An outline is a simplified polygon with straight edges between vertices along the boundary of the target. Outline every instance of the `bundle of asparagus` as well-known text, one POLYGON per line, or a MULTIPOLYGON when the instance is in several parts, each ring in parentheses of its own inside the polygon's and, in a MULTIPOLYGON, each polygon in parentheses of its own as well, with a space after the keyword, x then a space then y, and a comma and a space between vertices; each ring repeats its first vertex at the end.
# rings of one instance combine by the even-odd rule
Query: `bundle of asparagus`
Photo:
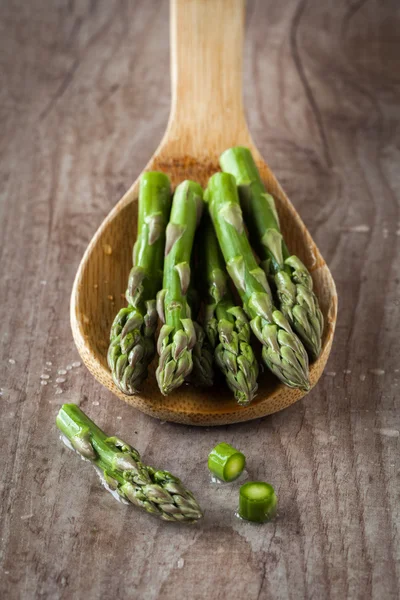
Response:
POLYGON ((157 470, 142 463, 138 451, 117 437, 108 437, 76 404, 66 404, 61 407, 56 419, 57 426, 76 452, 83 458, 93 463, 101 473, 104 483, 109 490, 115 492, 122 499, 141 508, 147 512, 167 521, 193 522, 203 517, 202 512, 192 493, 185 488, 179 479, 166 471, 157 470))
POLYGON ((162 323, 157 344, 159 358, 156 376, 161 393, 167 395, 186 382, 209 387, 213 381, 213 359, 223 374, 238 403, 244 406, 253 400, 257 390, 258 365, 251 344, 251 330, 262 345, 262 359, 267 366, 286 386, 306 390, 310 389, 307 350, 313 360, 317 358, 321 350, 323 319, 313 288, 311 275, 298 257, 290 254, 282 235, 273 197, 267 193, 250 151, 246 148, 238 147, 227 150, 219 159, 224 173, 217 173, 210 178, 204 197, 202 188, 194 181, 184 181, 175 190, 170 214, 170 187, 168 177, 162 173, 147 173, 142 177, 139 196, 138 238, 134 248, 134 265, 129 278, 127 297, 129 305, 119 312, 112 327, 108 361, 115 383, 127 394, 134 393, 147 374, 147 368, 155 353, 155 333, 157 325, 157 312, 162 323), (194 238, 206 201, 207 207, 198 233, 199 279, 203 283, 200 298, 193 279, 193 252, 194 238), (240 297, 240 301, 233 300, 228 273, 240 297), (258 265, 245 230, 245 223, 260 261, 258 265))

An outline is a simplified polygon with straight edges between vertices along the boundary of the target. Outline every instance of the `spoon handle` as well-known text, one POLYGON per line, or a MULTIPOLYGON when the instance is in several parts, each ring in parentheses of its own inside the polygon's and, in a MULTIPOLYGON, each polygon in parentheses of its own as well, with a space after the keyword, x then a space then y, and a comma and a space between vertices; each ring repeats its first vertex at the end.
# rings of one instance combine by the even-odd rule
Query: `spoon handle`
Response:
POLYGON ((193 156, 197 158, 215 157, 228 147, 240 143, 248 145, 251 143, 244 114, 242 98, 242 57, 244 30, 244 0, 171 0, 170 26, 171 30, 171 71, 172 105, 168 128, 161 148, 168 151, 169 156, 193 156))

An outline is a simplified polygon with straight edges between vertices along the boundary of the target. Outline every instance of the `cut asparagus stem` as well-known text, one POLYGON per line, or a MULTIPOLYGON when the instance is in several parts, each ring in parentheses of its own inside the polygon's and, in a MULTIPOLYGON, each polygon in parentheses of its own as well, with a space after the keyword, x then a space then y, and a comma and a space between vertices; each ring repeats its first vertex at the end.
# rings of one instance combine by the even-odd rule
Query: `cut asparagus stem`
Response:
POLYGON ((273 306, 272 296, 265 273, 257 264, 246 235, 234 177, 227 173, 217 173, 209 180, 206 196, 211 216, 220 246, 226 262, 228 271, 241 297, 245 311, 251 320, 250 324, 253 331, 263 345, 262 355, 265 363, 274 374, 284 383, 290 387, 310 390, 308 375, 308 356, 301 342, 292 330, 286 317, 273 306))
POLYGON ((157 309, 163 324, 159 335, 157 348, 159 355, 159 362, 156 375, 161 394, 167 395, 182 384, 192 371, 193 365, 192 350, 196 342, 196 331, 190 315, 190 308, 188 304, 187 295, 191 275, 190 262, 195 230, 201 216, 203 201, 203 190, 197 183, 190 181, 185 181, 177 187, 174 195, 171 212, 170 221, 167 227, 165 253, 163 287, 157 297, 157 309))
POLYGON ((204 214, 199 233, 200 276, 204 283, 206 307, 205 312, 204 326, 211 344, 214 349, 214 354, 217 365, 224 375, 227 383, 239 404, 246 405, 253 399, 257 391, 258 364, 250 344, 250 327, 246 316, 242 308, 236 305, 229 289, 225 263, 221 253, 213 226, 208 214, 204 214))
POLYGON ((312 358, 316 358, 320 355, 323 326, 323 317, 316 296, 313 291, 313 283, 310 273, 297 256, 291 256, 280 231, 279 220, 273 197, 267 193, 250 150, 244 147, 234 147, 224 152, 220 158, 222 170, 233 175, 238 186, 241 204, 246 224, 263 268, 267 275, 273 278, 276 288, 281 310, 295 330, 308 350, 312 358))
POLYGON ((251 521, 260 523, 268 521, 275 516, 277 505, 277 497, 272 486, 268 483, 256 481, 258 482, 248 482, 241 486, 239 494, 239 516, 244 519, 251 521))
POLYGON ((79 454, 100 469, 109 488, 114 491, 123 499, 164 520, 184 522, 194 522, 202 517, 202 512, 193 495, 183 485, 180 480, 166 471, 157 470, 144 465, 137 450, 116 437, 109 437, 74 404, 66 404, 61 407, 56 419, 57 426, 79 454))
POLYGON ((246 461, 244 454, 243 454, 227 443, 220 443, 212 450, 208 457, 208 469, 219 479, 226 482, 231 482, 238 478, 244 470, 246 461))
POLYGON ((139 195, 138 233, 133 252, 133 266, 130 273, 126 296, 129 306, 121 309, 115 318, 111 329, 108 362, 115 383, 124 394, 133 395, 147 376, 147 369, 155 354, 155 332, 157 325, 156 296, 162 284, 163 253, 165 242, 165 230, 167 225, 171 203, 170 183, 167 176, 160 172, 149 172, 142 175, 140 182, 139 195))

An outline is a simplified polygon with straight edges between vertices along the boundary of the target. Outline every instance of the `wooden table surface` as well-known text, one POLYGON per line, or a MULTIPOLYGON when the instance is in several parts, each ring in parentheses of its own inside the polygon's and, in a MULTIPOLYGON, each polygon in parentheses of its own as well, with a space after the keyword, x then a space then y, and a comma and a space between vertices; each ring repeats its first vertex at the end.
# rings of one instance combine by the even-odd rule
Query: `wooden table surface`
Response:
POLYGON ((271 417, 235 426, 203 429, 158 422, 130 408, 101 387, 78 362, 69 326, 69 298, 74 275, 85 247, 101 221, 146 164, 165 130, 170 104, 168 2, 143 0, 3 0, 0 4, 0 195, 1 313, 0 596, 5 599, 224 599, 398 599, 400 594, 399 441, 399 264, 400 229, 398 206, 400 150, 400 3, 396 0, 298 0, 248 2, 244 78, 244 90, 248 121, 256 143, 277 175, 313 235, 337 282, 340 310, 334 346, 326 372, 315 389, 304 400, 271 417), (120 505, 103 491, 93 470, 61 446, 54 423, 57 408, 64 402, 76 401, 110 434, 115 432, 139 448, 148 463, 162 466, 182 476, 206 510, 205 519, 194 527, 162 523, 134 509, 120 505), (205 464, 208 451, 222 439, 246 451, 250 477, 266 479, 275 486, 280 499, 279 515, 275 522, 259 527, 235 519, 239 484, 219 487, 209 483, 205 464))

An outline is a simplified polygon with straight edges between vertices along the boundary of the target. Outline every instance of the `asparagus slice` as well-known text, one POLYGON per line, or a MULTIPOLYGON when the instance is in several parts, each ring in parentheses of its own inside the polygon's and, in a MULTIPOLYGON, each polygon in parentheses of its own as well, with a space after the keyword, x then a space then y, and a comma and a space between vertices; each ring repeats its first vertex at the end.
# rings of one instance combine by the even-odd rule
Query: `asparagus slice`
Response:
POLYGON ((165 253, 163 287, 157 296, 157 310, 163 325, 160 331, 157 347, 159 355, 159 363, 156 373, 158 384, 162 394, 167 395, 182 384, 192 371, 193 365, 192 351, 196 341, 196 332, 192 319, 187 297, 191 274, 190 261, 196 226, 200 219, 203 205, 203 190, 197 183, 190 181, 185 181, 177 187, 174 195, 171 212, 170 221, 167 227, 165 253))
POLYGON ((217 445, 210 453, 208 457, 208 469, 219 479, 226 482, 231 482, 237 479, 242 473, 245 467, 246 461, 244 454, 237 450, 229 444, 223 442, 217 445))
POLYGON ((166 471, 157 470, 144 465, 137 450, 116 437, 109 437, 87 417, 76 404, 66 404, 61 407, 56 419, 57 426, 79 454, 84 458, 91 461, 102 473, 107 486, 125 500, 164 520, 184 522, 194 522, 202 517, 202 512, 193 495, 182 484, 180 480, 166 471))
POLYGON ((269 520, 275 516, 277 507, 277 497, 273 487, 268 483, 256 481, 258 482, 249 482, 241 486, 239 494, 239 516, 244 519, 255 522, 263 523, 269 520))
POLYGON ((108 362, 115 384, 126 394, 131 395, 136 393, 141 383, 147 376, 147 369, 155 354, 155 332, 157 325, 156 296, 162 284, 163 250, 165 243, 165 230, 167 225, 171 202, 170 182, 167 176, 160 172, 148 172, 143 174, 140 181, 139 196, 138 235, 133 251, 133 266, 130 273, 126 295, 128 307, 122 308, 116 316, 111 329, 108 362))
POLYGON ((225 265, 211 220, 208 215, 204 215, 202 224, 200 228, 200 238, 201 272, 207 292, 204 326, 211 344, 215 351, 215 359, 218 366, 224 375, 229 386, 239 404, 246 405, 253 399, 257 391, 258 364, 250 344, 250 328, 246 315, 241 307, 236 306, 228 286, 225 265))
POLYGON ((264 271, 257 265, 246 235, 234 177, 227 173, 217 173, 209 180, 206 196, 217 237, 227 265, 227 269, 242 299, 245 311, 251 320, 250 324, 254 333, 263 345, 262 354, 264 362, 277 377, 288 386, 305 390, 310 390, 308 375, 308 357, 303 345, 293 332, 286 317, 273 306, 271 292, 264 271))
POLYGON ((267 193, 250 150, 244 147, 234 147, 224 152, 219 159, 222 169, 235 177, 239 190, 240 200, 246 223, 256 250, 261 260, 261 265, 267 275, 271 275, 274 280, 282 312, 296 331, 313 358, 317 358, 321 350, 321 341, 323 329, 323 316, 318 304, 318 300, 313 291, 313 282, 310 274, 305 266, 298 257, 290 254, 280 231, 279 220, 273 197, 267 193))

